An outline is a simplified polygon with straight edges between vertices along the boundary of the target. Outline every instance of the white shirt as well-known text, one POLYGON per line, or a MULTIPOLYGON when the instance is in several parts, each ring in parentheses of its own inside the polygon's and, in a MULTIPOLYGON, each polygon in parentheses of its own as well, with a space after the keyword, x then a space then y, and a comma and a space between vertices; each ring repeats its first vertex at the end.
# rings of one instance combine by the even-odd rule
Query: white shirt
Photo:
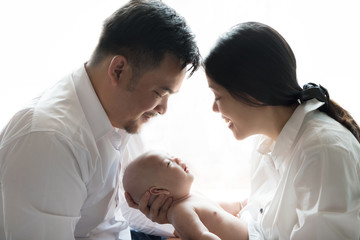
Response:
POLYGON ((339 123, 325 114, 317 110, 322 104, 315 99, 299 106, 284 127, 276 142, 262 135, 251 162, 251 192, 248 204, 243 210, 244 218, 251 216, 249 226, 250 239, 332 239, 336 240, 343 239, 360 239, 360 145, 353 135, 339 123))
POLYGON ((27 239, 45 240, 94 239, 118 239, 131 240, 129 226, 122 213, 123 209, 134 227, 143 230, 151 229, 153 233, 161 233, 171 235, 173 228, 168 228, 156 230, 159 226, 153 223, 138 211, 128 208, 123 196, 121 180, 122 171, 125 167, 136 155, 141 153, 141 143, 136 135, 131 136, 123 130, 113 128, 92 86, 84 67, 82 67, 72 74, 64 78, 53 87, 46 91, 29 106, 18 112, 1 132, 0 137, 0 239, 12 239, 16 240, 27 239))

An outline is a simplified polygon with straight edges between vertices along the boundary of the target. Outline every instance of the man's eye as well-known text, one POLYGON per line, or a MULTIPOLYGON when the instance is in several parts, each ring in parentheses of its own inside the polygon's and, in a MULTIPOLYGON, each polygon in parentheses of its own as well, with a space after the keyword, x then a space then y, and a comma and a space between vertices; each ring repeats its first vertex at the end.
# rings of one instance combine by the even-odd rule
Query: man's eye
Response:
POLYGON ((219 101, 221 98, 222 97, 217 97, 216 96, 215 101, 219 101))
POLYGON ((167 168, 168 167, 171 165, 171 161, 170 160, 167 164, 167 168))
POLYGON ((158 91, 154 90, 155 93, 157 97, 162 98, 163 97, 158 91))

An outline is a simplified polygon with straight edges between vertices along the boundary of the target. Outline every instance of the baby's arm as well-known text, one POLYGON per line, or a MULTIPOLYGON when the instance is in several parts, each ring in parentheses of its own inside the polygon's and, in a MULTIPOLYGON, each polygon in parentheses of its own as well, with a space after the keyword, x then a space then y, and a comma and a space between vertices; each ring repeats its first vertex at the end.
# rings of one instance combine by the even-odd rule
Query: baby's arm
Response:
POLYGON ((188 205, 180 203, 168 212, 168 218, 169 220, 175 228, 177 232, 182 240, 222 240, 217 236, 209 231, 202 222, 199 217, 195 211, 195 209, 188 205))

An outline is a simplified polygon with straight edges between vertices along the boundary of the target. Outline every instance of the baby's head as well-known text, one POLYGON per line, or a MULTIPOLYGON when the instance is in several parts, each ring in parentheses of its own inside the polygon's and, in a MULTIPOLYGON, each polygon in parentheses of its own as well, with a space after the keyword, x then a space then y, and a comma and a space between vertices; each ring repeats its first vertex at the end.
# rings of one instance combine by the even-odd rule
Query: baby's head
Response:
POLYGON ((142 195, 148 190, 153 195, 165 194, 174 198, 174 200, 181 198, 189 194, 194 177, 188 170, 186 165, 179 160, 179 159, 162 152, 151 151, 143 154, 138 157, 129 164, 125 170, 123 178, 123 186, 125 191, 129 193, 135 202, 138 203, 142 195))

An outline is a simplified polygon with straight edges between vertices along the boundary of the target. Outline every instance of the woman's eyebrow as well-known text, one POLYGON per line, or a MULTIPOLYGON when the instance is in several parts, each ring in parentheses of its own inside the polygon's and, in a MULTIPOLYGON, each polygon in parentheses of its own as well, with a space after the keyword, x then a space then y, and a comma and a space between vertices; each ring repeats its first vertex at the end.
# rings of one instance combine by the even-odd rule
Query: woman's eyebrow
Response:
POLYGON ((214 86, 210 84, 208 87, 214 92, 218 92, 218 89, 214 86))

